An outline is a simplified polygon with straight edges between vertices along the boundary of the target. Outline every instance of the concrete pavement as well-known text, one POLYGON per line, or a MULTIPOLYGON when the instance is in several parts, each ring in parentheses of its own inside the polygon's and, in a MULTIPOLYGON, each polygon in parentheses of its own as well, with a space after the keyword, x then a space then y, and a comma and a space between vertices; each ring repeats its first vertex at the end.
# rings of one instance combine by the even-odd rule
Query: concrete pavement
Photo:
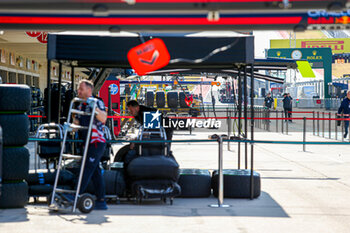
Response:
MULTIPOLYGON (((350 205, 348 198, 350 191, 350 175, 349 171, 350 154, 348 145, 334 146, 324 145, 307 145, 307 152, 302 152, 302 145, 256 144, 254 148, 255 152, 254 163, 255 169, 262 175, 262 193, 260 197, 254 200, 244 199, 225 199, 224 204, 230 204, 231 208, 216 209, 207 206, 218 201, 213 197, 201 199, 175 199, 173 206, 163 204, 157 201, 146 202, 142 205, 123 203, 118 205, 110 204, 108 211, 94 211, 87 215, 79 214, 53 214, 49 213, 45 204, 29 204, 26 209, 0 210, 0 232, 10 233, 15 232, 160 232, 289 232, 349 232, 350 226, 350 205)), ((185 143, 177 144, 173 143, 172 148, 181 168, 196 168, 217 169, 217 158, 218 148, 217 143, 199 143, 193 144, 185 143)), ((258 132, 254 137, 258 140, 302 140, 299 132, 291 132, 288 136, 277 133, 258 132)), ((228 146, 224 145, 224 168, 237 168, 237 144, 231 144, 232 151, 226 151, 228 146)), ((207 138, 208 133, 200 132, 195 132, 191 137, 186 133, 176 134, 173 139, 207 138)), ((313 136, 309 132, 308 139, 313 141, 328 140, 313 136)), ((241 167, 244 167, 243 155, 241 167)))

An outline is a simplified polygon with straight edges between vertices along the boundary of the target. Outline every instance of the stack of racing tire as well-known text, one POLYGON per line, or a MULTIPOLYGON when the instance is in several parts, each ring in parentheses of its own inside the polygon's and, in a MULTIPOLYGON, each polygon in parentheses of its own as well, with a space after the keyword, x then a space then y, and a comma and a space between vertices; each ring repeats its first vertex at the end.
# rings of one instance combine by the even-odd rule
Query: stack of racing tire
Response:
MULTIPOLYGON (((224 198, 251 198, 250 192, 251 186, 250 187, 251 175, 251 170, 245 169, 224 169, 223 172, 224 194, 224 198)), ((253 198, 259 197, 261 193, 261 178, 258 172, 253 171, 253 198)), ((218 189, 219 175, 217 170, 214 170, 212 177, 212 182, 213 196, 218 197, 219 190, 218 189)))
MULTIPOLYGON (((218 197, 218 171, 214 170, 212 175, 209 170, 203 169, 181 169, 180 172, 179 184, 181 187, 181 197, 186 198, 205 198, 210 196, 212 192, 215 197, 218 197)), ((224 198, 251 198, 250 189, 251 171, 247 169, 223 169, 224 187, 224 198)), ((261 193, 261 181, 260 174, 254 171, 253 174, 254 190, 253 194, 253 198, 259 197, 261 193)))
POLYGON ((128 176, 130 184, 131 193, 136 199, 139 204, 142 200, 159 198, 165 202, 169 197, 171 205, 173 202, 173 198, 181 194, 181 189, 177 182, 179 175, 179 166, 173 157, 161 155, 153 155, 151 156, 141 156, 136 158, 132 160, 128 166, 127 171, 128 176))
MULTIPOLYGON (((48 197, 52 193, 57 171, 53 171, 44 169, 46 170, 30 170, 26 181, 28 184, 29 188, 28 192, 30 197, 33 197, 35 202, 39 197, 48 197)), ((76 176, 72 173, 67 170, 61 170, 58 182, 58 188, 67 189, 73 189, 76 176)))
POLYGON ((179 108, 178 107, 178 92, 174 91, 172 91, 167 93, 167 100, 168 108, 175 109, 179 108))
MULTIPOLYGON (((173 155, 166 151, 168 148, 163 142, 155 142, 153 143, 148 143, 141 145, 138 156, 131 160, 126 167, 127 174, 127 184, 132 196, 136 198, 137 202, 140 203, 145 199, 155 199, 160 198, 165 204, 168 198, 171 204, 173 203, 173 199, 181 194, 181 189, 178 183, 179 173, 179 166, 173 155)), ((157 134, 151 134, 149 139, 145 140, 161 140, 157 134)))
POLYGON ((205 169, 181 169, 180 171, 179 184, 181 188, 181 196, 179 197, 188 198, 206 198, 210 196, 211 194, 211 174, 209 170, 205 169))
POLYGON ((156 104, 157 108, 164 108, 166 103, 165 96, 165 92, 163 91, 157 91, 156 94, 156 104))
POLYGON ((0 171, 2 171, 2 183, 0 199, 0 208, 22 208, 28 203, 28 186, 24 179, 27 179, 29 168, 29 152, 25 145, 27 144, 29 135, 29 120, 26 114, 30 109, 31 92, 29 87, 25 85, 12 85, 2 84, 0 87, 0 126, 2 127, 3 137, 3 142, 2 165, 0 171))
POLYGON ((149 91, 147 92, 146 93, 146 106, 150 107, 154 107, 154 93, 153 91, 149 91))

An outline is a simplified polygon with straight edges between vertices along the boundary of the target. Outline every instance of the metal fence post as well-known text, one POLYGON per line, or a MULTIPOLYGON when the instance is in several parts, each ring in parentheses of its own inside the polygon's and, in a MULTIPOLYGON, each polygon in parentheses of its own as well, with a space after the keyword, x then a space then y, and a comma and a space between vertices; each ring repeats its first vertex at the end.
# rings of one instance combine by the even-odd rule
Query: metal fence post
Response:
POLYGON ((315 132, 315 111, 313 111, 313 135, 317 134, 315 132))
POLYGON ((320 131, 319 118, 320 120, 319 116, 319 112, 317 112, 317 136, 320 136, 320 131))
MULTIPOLYGON (((344 120, 340 121, 342 122, 341 125, 341 134, 342 142, 344 142, 344 135, 343 137, 344 133, 344 122, 345 124, 344 120)), ((344 117, 344 116, 342 113, 341 116, 342 120, 344 117)))
POLYGON ((328 119, 329 124, 328 126, 329 128, 329 139, 331 139, 331 119, 330 121, 331 116, 331 112, 329 112, 329 118, 328 116, 329 120, 328 119))
POLYGON ((304 117, 303 120, 303 143, 304 141, 303 148, 303 152, 307 151, 306 150, 306 143, 305 145, 306 139, 306 117, 304 117))
POLYGON ((284 119, 282 118, 284 118, 283 114, 285 113, 282 111, 281 125, 281 131, 283 135, 284 131, 284 119))
MULTIPOLYGON (((38 163, 37 161, 38 153, 37 149, 38 147, 38 143, 36 140, 34 143, 34 161, 35 159, 34 164, 34 169, 36 174, 37 172, 37 166, 38 168, 37 164, 38 163)), ((1 170, 1 166, 0 168, 1 170)))
MULTIPOLYGON (((337 120, 333 121, 335 122, 335 140, 339 139, 338 138, 338 130, 337 129, 338 125, 338 121, 337 120)), ((337 118, 337 113, 335 113, 335 118, 337 118)))
POLYGON ((257 107, 254 107, 254 114, 257 119, 256 120, 256 128, 257 128, 261 127, 259 125, 259 118, 258 120, 259 116, 259 113, 257 107))
POLYGON ((267 119, 268 117, 267 124, 267 131, 270 132, 270 122, 271 124, 270 119, 270 109, 267 109, 267 119))
POLYGON ((288 119, 286 122, 286 135, 288 135, 288 131, 289 121, 288 119))
POLYGON ((268 128, 268 119, 267 121, 268 115, 268 110, 264 108, 263 111, 263 117, 267 119, 263 120, 264 122, 264 130, 266 130, 267 132, 268 128))
POLYGON ((276 110, 276 131, 278 134, 278 110, 276 110))
POLYGON ((325 119, 325 114, 326 113, 322 112, 322 136, 325 137, 325 124, 324 117, 325 119))
MULTIPOLYGON (((228 132, 228 138, 230 138, 231 130, 232 132, 231 126, 232 128, 231 123, 232 125, 231 120, 231 110, 230 112, 227 108, 227 116, 228 132)), ((227 145, 227 150, 230 151, 230 143, 228 140, 227 145)))
POLYGON ((230 207, 229 205, 225 205, 223 204, 224 198, 224 187, 223 164, 223 138, 220 136, 218 139, 218 180, 218 204, 213 204, 209 206, 218 208, 223 207, 230 207))
MULTIPOLYGON (((255 144, 251 143, 251 151, 250 149, 251 155, 251 160, 250 158, 251 167, 250 172, 251 170, 250 179, 250 199, 252 200, 254 197, 254 169, 253 171, 254 167, 254 145, 255 144)), ((254 67, 252 64, 251 69, 251 105, 254 106, 254 67)), ((254 121, 253 116, 254 118, 254 112, 252 112, 251 129, 251 140, 253 143, 254 139, 254 121)))

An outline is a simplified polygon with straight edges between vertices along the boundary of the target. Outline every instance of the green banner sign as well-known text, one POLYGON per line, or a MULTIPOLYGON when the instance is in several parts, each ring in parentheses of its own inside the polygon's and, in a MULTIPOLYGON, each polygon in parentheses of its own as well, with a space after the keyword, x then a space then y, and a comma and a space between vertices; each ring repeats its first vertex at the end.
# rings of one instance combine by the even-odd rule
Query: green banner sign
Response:
POLYGON ((281 48, 282 49, 275 48, 277 49, 268 49, 268 57, 275 58, 291 58, 297 60, 307 60, 310 64, 312 68, 324 68, 324 92, 325 98, 329 98, 328 89, 328 83, 332 82, 332 52, 331 48, 291 48, 287 49, 281 48))

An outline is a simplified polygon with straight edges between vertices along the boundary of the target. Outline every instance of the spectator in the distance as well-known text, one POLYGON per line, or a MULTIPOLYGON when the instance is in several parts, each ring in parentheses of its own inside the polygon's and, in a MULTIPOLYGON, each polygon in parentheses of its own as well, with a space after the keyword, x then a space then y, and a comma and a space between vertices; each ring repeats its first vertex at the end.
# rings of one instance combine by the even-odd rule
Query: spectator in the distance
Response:
MULTIPOLYGON (((271 93, 268 93, 264 101, 264 105, 266 112, 265 116, 266 118, 270 118, 270 110, 274 101, 272 97, 271 98, 271 93)), ((265 121, 270 122, 270 120, 268 119, 265 121)))
MULTIPOLYGON (((286 92, 283 96, 283 101, 282 99, 285 116, 285 118, 291 118, 291 114, 292 108, 292 102, 290 98, 286 92)), ((292 120, 291 119, 288 121, 292 122, 292 120)), ((287 119, 284 121, 287 122, 287 119)))
MULTIPOLYGON (((347 90, 347 95, 343 100, 338 110, 338 115, 341 115, 342 112, 344 118, 349 118, 350 110, 350 89, 348 92, 347 90)), ((345 129, 344 139, 345 138, 346 138, 348 134, 349 122, 348 120, 345 120, 345 125, 344 123, 345 129)))

